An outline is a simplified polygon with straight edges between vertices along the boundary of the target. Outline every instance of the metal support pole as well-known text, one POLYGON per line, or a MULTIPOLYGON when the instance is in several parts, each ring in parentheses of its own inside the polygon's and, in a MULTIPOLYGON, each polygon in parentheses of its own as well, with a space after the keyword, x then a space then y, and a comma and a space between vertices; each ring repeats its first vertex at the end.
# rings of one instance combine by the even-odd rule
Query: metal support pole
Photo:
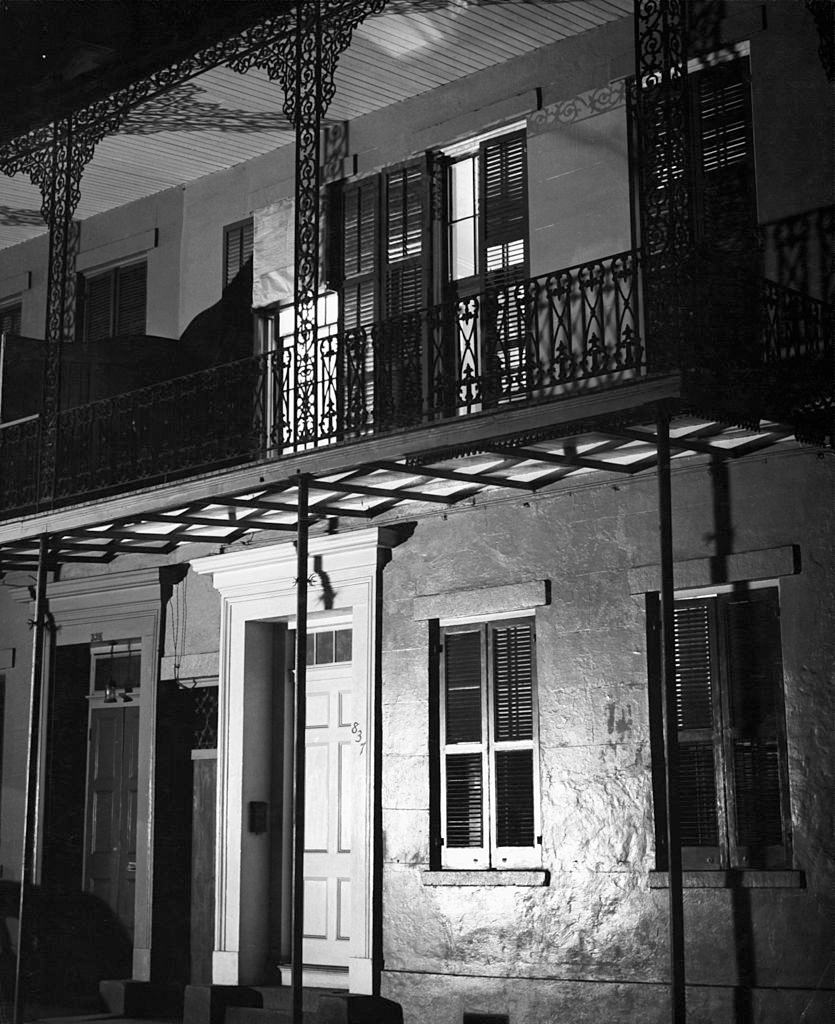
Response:
POLYGON ((685 1024, 686 1014, 682 866, 679 804, 679 752, 676 713, 674 632, 674 595, 669 423, 669 416, 662 412, 657 419, 657 453, 661 578, 661 657, 662 711, 664 724, 665 782, 669 889, 671 1024, 685 1024))
POLYGON ((293 1024, 303 1024, 303 946, 304 892, 305 802, 305 786, 306 752, 305 747, 306 707, 308 557, 308 476, 301 475, 298 484, 296 648, 295 727, 294 742, 293 867, 291 929, 292 1015, 293 1024))
POLYGON ((39 540, 39 552, 33 626, 33 645, 26 767, 26 786, 24 800, 24 814, 20 880, 17 947, 15 971, 13 1014, 13 1024, 22 1024, 24 1011, 22 967, 23 963, 26 928, 27 889, 34 881, 34 832, 39 756, 39 732, 41 712, 43 653, 46 619, 46 564, 48 544, 48 537, 44 534, 39 540))

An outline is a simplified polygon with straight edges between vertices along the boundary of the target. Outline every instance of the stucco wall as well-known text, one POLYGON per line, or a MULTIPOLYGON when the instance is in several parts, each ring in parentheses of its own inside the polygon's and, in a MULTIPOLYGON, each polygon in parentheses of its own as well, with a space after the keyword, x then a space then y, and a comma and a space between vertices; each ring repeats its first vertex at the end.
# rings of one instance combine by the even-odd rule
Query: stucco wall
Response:
MULTIPOLYGON (((422 520, 385 570, 382 642, 385 993, 404 1002, 407 1022, 425 1021, 428 1005, 437 1024, 459 1024, 461 1009, 511 1012, 512 1024, 536 1024, 574 1006, 570 1019, 635 1020, 628 1007, 645 1004, 648 1020, 663 1019, 664 993, 652 987, 667 977, 667 893, 648 886, 654 862, 643 595, 630 593, 629 568, 659 561, 655 481, 650 474, 627 481, 558 486, 539 497, 480 506, 422 520), (429 862, 428 639, 426 623, 414 619, 413 596, 536 579, 551 579, 551 604, 536 613, 544 865, 551 873, 547 888, 427 886, 421 877, 429 862), (605 982, 588 1017, 576 1015, 577 983, 605 982), (520 977, 550 980, 531 985, 535 1000, 526 1010, 518 993, 520 977), (636 987, 631 994, 608 984, 628 981, 636 987)), ((832 788, 833 750, 822 723, 832 719, 832 608, 833 466, 812 452, 799 450, 792 454, 747 460, 731 465, 725 493, 731 530, 722 534, 735 553, 800 544, 803 571, 781 579, 782 632, 795 864, 804 873, 806 889, 687 890, 685 901, 688 983, 701 986, 733 986, 746 971, 754 987, 810 989, 795 1004, 805 1006, 825 969, 829 946, 826 904, 832 880, 832 816, 821 800, 832 788), (749 921, 753 939, 747 953, 738 939, 749 921)), ((690 459, 673 473, 674 539, 677 560, 715 555, 714 478, 704 461, 690 459)), ((727 992, 693 996, 709 1006, 698 1019, 715 1023, 734 1020, 727 992)), ((763 1020, 795 1019, 770 1010, 763 1020)), ((804 1019, 820 1019, 812 1008, 804 1019)))

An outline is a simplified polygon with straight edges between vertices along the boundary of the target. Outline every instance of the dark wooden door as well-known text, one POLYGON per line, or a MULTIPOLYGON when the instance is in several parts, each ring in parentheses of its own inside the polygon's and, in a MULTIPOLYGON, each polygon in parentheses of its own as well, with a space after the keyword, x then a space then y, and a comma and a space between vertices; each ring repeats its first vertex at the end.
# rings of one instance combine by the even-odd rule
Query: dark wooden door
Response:
POLYGON ((129 934, 133 933, 136 865, 136 820, 139 708, 95 708, 91 714, 87 809, 85 889, 108 905, 123 923, 129 934))

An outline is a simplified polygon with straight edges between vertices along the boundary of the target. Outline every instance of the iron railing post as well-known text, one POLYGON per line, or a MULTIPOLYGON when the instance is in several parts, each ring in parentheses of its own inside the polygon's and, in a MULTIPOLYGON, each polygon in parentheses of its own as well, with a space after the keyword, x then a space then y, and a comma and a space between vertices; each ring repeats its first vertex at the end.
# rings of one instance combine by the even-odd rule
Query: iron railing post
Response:
POLYGON ((671 1024, 686 1024, 686 1012, 682 866, 679 797, 679 754, 676 707, 674 632, 674 566, 673 562, 669 416, 661 410, 657 420, 657 461, 661 578, 661 702, 664 727, 664 747, 668 874, 671 1016, 671 1024))
POLYGON ((26 915, 29 889, 35 882, 34 848, 35 844, 35 820, 40 740, 40 729, 42 694, 43 654, 46 620, 46 566, 49 537, 43 534, 39 539, 38 563, 34 603, 32 669, 31 674, 29 719, 28 726, 21 861, 17 945, 15 967, 12 1024, 22 1024, 24 1011, 23 971, 27 933, 26 915))
POLYGON ((294 786, 293 811, 293 858, 291 929, 292 1024, 302 1024, 303 1014, 304 850, 305 846, 306 696, 307 646, 308 552, 308 477, 302 474, 298 483, 296 644, 295 677, 294 786))

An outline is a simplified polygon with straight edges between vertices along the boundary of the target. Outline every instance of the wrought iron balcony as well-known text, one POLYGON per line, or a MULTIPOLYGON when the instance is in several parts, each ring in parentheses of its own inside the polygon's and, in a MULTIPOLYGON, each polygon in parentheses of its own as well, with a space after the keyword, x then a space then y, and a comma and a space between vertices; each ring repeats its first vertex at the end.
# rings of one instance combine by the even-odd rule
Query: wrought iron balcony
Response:
MULTIPOLYGON (((627 252, 354 329, 320 328, 315 361, 299 367, 295 338, 286 338, 270 352, 60 412, 58 419, 56 504, 208 472, 220 467, 274 458, 472 416, 489 416, 520 404, 544 404, 669 370, 669 353, 659 367, 648 362, 640 336, 638 259, 627 252)), ((753 322, 757 351, 745 353, 745 371, 770 388, 783 387, 786 368, 815 367, 832 358, 831 313, 827 305, 769 282, 762 282, 753 322)), ((39 453, 45 440, 38 418, 0 426, 0 514, 11 515, 37 507, 39 453)), ((726 357, 734 339, 726 334, 723 354, 700 348, 697 377, 730 384, 740 360, 726 357)), ((679 354, 679 368, 692 375, 694 353, 679 354)))

